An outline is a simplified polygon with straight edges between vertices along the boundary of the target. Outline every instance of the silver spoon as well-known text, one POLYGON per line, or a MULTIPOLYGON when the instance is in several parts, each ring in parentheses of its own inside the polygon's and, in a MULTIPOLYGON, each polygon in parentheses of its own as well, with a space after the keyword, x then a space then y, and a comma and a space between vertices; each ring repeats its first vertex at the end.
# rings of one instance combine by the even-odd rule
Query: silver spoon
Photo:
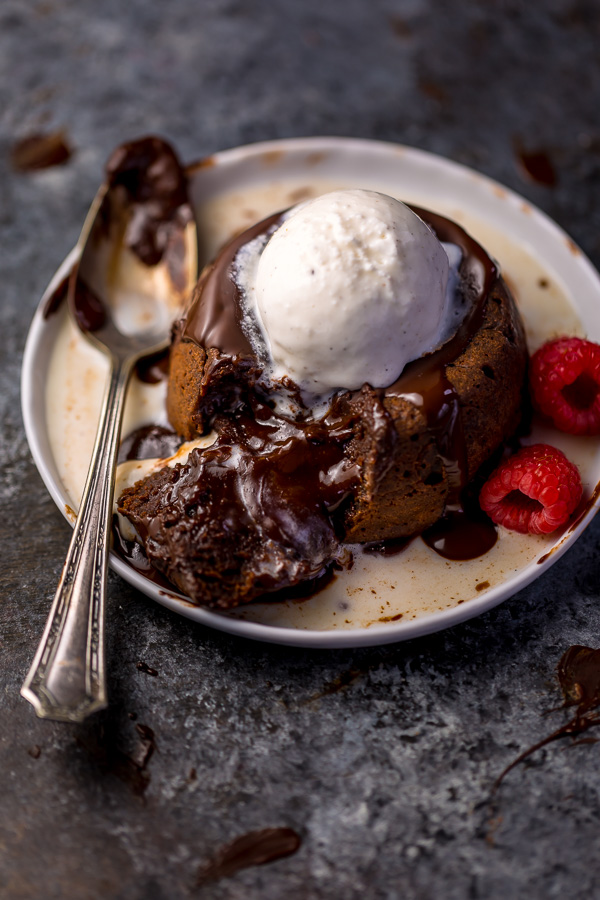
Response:
POLYGON ((109 358, 110 368, 92 458, 71 542, 44 633, 21 692, 40 717, 62 721, 79 722, 107 705, 104 660, 104 607, 114 488, 114 475, 127 387, 133 368, 140 359, 168 347, 171 324, 197 277, 197 250, 196 229, 187 199, 185 177, 170 147, 157 138, 146 138, 118 149, 108 163, 109 182, 101 187, 90 209, 79 240, 80 257, 71 274, 68 293, 70 310, 85 336, 109 358))

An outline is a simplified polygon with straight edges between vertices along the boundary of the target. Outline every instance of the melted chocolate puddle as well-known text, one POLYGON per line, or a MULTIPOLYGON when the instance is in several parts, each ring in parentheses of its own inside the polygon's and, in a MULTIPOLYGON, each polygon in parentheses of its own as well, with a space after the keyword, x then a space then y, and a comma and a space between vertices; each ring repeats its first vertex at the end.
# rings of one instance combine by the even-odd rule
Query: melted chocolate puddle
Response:
MULTIPOLYGON (((559 709, 576 707, 574 716, 566 723, 519 755, 501 774, 496 781, 493 790, 496 791, 507 774, 519 764, 541 748, 564 737, 577 738, 592 728, 600 724, 600 712, 596 711, 600 705, 600 650, 578 645, 574 645, 567 650, 560 659, 557 670, 558 679, 565 701, 559 709)), ((584 743, 595 743, 599 738, 583 738, 573 742, 572 746, 584 743)))
POLYGON ((211 862, 199 869, 196 885, 198 888, 208 882, 232 876, 242 869, 254 866, 263 865, 294 853, 299 849, 301 842, 299 835, 291 828, 279 827, 251 831, 235 839, 218 850, 211 862))
POLYGON ((378 554, 387 557, 399 555, 411 542, 413 538, 401 538, 395 539, 367 542, 362 545, 363 552, 370 554, 378 554))

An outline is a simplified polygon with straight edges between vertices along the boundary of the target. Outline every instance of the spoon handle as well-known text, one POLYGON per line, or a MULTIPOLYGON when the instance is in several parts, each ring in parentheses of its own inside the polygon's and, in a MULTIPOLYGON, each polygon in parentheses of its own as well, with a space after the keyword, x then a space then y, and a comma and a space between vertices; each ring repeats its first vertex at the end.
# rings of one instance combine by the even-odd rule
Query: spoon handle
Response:
POLYGON ((107 706, 104 658, 104 613, 106 581, 114 488, 114 471, 119 442, 126 390, 132 367, 131 361, 113 360, 101 410, 96 439, 82 500, 63 570, 41 642, 21 691, 22 696, 32 703, 38 716, 60 721, 82 722, 88 715, 107 706))

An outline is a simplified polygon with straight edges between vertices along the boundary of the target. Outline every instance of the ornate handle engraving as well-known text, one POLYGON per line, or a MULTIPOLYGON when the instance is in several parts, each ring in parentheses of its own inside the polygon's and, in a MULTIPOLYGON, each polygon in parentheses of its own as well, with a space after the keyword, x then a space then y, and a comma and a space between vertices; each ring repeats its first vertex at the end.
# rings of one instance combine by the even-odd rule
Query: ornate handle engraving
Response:
POLYGON ((90 714, 107 706, 104 663, 104 614, 106 579, 114 486, 114 472, 123 414, 125 394, 132 367, 131 361, 112 360, 110 377, 103 401, 94 449, 81 504, 65 563, 42 639, 21 691, 22 696, 32 703, 38 716, 61 721, 81 722, 90 714))

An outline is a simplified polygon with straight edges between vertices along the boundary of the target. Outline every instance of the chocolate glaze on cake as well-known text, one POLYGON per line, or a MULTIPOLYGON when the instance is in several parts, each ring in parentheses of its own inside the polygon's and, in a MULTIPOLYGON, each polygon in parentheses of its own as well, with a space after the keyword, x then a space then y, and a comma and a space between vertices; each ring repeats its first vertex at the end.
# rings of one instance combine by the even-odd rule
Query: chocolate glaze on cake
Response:
POLYGON ((282 215, 268 217, 229 243, 201 275, 187 314, 174 328, 167 405, 168 416, 175 430, 188 440, 213 428, 218 436, 211 448, 193 451, 185 465, 162 470, 124 492, 118 508, 135 524, 153 564, 198 603, 227 607, 315 576, 340 556, 340 542, 378 542, 410 537, 436 525, 443 533, 431 537, 430 546, 462 558, 481 555, 495 539, 494 528, 474 530, 462 552, 452 551, 448 535, 465 523, 460 492, 485 460, 513 432, 519 422, 527 357, 523 328, 508 290, 486 252, 455 223, 424 210, 415 209, 442 241, 458 244, 463 253, 459 285, 467 311, 457 332, 442 348, 408 365, 396 382, 384 389, 364 385, 358 392, 339 391, 324 418, 316 419, 303 406, 297 387, 283 384, 298 405, 298 415, 276 412, 271 387, 262 376, 266 360, 245 332, 243 302, 233 276, 234 261, 240 247, 257 236, 274 231, 282 215))

